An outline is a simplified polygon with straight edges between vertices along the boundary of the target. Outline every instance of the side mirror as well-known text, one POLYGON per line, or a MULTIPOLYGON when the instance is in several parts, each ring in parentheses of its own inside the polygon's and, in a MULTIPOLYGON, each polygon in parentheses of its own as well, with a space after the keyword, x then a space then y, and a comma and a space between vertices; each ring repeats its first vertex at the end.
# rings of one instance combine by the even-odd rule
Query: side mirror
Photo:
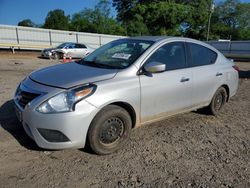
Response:
POLYGON ((153 61, 148 63, 144 66, 144 70, 147 72, 152 73, 157 73, 164 72, 166 69, 166 65, 162 63, 153 61))

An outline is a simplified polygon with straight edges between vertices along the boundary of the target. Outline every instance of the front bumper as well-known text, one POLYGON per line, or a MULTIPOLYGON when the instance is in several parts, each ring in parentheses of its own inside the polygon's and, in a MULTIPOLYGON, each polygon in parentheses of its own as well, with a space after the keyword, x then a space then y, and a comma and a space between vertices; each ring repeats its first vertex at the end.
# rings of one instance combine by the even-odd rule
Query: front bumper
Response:
POLYGON ((41 57, 48 58, 50 58, 52 56, 52 52, 48 52, 42 51, 41 53, 41 57))
MULTIPOLYGON (((43 114, 36 111, 36 107, 44 100, 44 98, 41 94, 41 96, 27 104, 23 109, 16 100, 14 100, 18 116, 22 123, 24 129, 28 136, 32 138, 36 143, 39 147, 49 149, 79 148, 84 148, 88 130, 88 129, 92 120, 98 111, 98 109, 91 104, 85 100, 78 102, 76 106, 75 111, 71 112, 52 114, 43 114), (64 134, 68 141, 50 141, 40 133, 38 129, 55 131, 64 134)), ((32 84, 37 84, 36 82, 32 84)))

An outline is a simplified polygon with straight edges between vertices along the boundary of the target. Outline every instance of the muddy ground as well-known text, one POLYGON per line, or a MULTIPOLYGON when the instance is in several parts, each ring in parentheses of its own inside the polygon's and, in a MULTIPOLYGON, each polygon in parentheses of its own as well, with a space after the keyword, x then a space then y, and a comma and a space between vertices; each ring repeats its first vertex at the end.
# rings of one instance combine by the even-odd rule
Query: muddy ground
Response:
MULTIPOLYGON (((177 116, 133 130, 129 142, 124 149, 120 150, 113 154, 105 156, 98 156, 83 150, 72 149, 57 151, 48 151, 38 148, 34 142, 28 138, 14 114, 12 97, 17 85, 27 74, 36 69, 58 63, 52 60, 38 59, 35 55, 0 53, 0 173, 0 187, 108 187, 250 187, 250 79, 241 78, 238 92, 225 107, 222 113, 217 117, 210 116, 196 112, 192 112, 177 116)), ((237 63, 242 70, 240 75, 250 78, 250 63, 237 63)))

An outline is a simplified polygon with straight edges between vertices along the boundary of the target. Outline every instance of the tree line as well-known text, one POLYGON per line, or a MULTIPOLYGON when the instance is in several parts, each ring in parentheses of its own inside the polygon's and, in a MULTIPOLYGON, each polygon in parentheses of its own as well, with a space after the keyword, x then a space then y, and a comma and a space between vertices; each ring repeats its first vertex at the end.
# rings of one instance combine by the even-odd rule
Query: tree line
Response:
POLYGON ((238 0, 227 0, 218 2, 213 7, 213 0, 113 0, 112 2, 108 0, 100 0, 94 8, 86 8, 72 15, 65 15, 64 11, 59 9, 53 10, 48 13, 46 18, 44 24, 39 26, 35 24, 29 19, 22 20, 18 24, 19 26, 40 27, 50 29, 70 30, 82 32, 87 32, 108 34, 134 36, 139 35, 164 35, 189 37, 201 40, 205 40, 208 32, 208 22, 210 17, 210 31, 209 40, 225 39, 238 40, 250 40, 250 3, 243 3, 238 0), (111 6, 114 7, 117 13, 116 18, 111 16, 111 6))

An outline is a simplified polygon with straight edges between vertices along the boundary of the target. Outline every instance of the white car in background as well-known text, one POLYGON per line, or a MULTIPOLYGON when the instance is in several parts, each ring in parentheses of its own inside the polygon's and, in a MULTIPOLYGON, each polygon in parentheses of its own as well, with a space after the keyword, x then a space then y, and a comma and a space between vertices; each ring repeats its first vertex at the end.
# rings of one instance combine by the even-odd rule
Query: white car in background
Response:
POLYGON ((61 44, 55 48, 44 49, 41 54, 42 57, 49 58, 53 57, 57 59, 62 58, 65 53, 66 57, 79 58, 83 58, 85 57, 93 51, 94 51, 94 49, 84 44, 76 43, 63 43, 61 44))

